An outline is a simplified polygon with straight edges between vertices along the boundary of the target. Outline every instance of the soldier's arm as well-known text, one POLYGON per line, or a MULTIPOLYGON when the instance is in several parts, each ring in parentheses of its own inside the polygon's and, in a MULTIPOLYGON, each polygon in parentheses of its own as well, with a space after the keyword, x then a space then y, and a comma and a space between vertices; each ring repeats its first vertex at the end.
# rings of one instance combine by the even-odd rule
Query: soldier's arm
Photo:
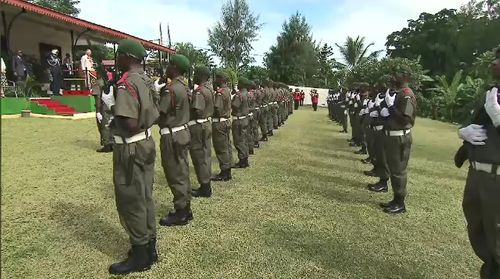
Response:
POLYGON ((163 123, 168 114, 172 111, 172 101, 176 98, 172 98, 173 90, 172 88, 166 89, 168 90, 164 89, 167 87, 164 87, 161 92, 160 95, 159 109, 160 113, 160 123, 163 123))
POLYGON ((138 133, 139 127, 138 119, 140 111, 138 97, 135 92, 131 92, 127 90, 125 86, 121 85, 122 86, 118 86, 114 108, 115 123, 119 129, 125 131, 127 134, 127 136, 132 136, 138 133))
POLYGON ((231 102, 231 106, 233 110, 237 110, 240 107, 241 103, 241 98, 238 93, 236 93, 231 102))
POLYGON ((411 96, 400 95, 399 98, 401 98, 402 99, 396 101, 396 104, 389 108, 390 115, 399 123, 404 126, 413 123, 414 119, 413 118, 415 107, 411 96))
POLYGON ((203 96, 200 91, 196 91, 193 93, 192 102, 192 107, 195 111, 196 114, 196 118, 200 118, 200 116, 205 107, 205 100, 203 96))

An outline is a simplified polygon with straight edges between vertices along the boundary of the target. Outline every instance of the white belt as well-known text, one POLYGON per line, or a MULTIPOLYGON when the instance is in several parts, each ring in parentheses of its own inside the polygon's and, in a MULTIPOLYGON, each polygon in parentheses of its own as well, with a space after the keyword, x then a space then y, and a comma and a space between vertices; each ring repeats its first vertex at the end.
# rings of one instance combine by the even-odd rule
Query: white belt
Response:
POLYGON ((260 108, 259 107, 255 107, 254 110, 259 110, 260 108))
POLYGON ((171 133, 171 132, 174 133, 181 131, 187 128, 187 126, 185 125, 181 126, 180 126, 172 128, 173 129, 165 128, 161 129, 160 132, 161 135, 167 135, 171 133))
POLYGON ((205 119, 201 119, 193 120, 189 121, 187 125, 189 126, 193 126, 193 125, 205 123, 209 121, 209 118, 205 119))
POLYGON ((267 103, 266 105, 262 105, 262 108, 264 108, 268 106, 267 103))
POLYGON ((253 116, 253 113, 249 113, 248 116, 253 116))
POLYGON ((491 164, 485 163, 475 162, 471 162, 471 165, 474 170, 479 171, 485 172, 491 174, 500 175, 500 166, 495 170, 494 168, 495 166, 491 164), (496 174, 495 172, 496 170, 496 174))
POLYGON ((345 105, 341 105, 341 108, 345 108, 346 106, 345 105))
POLYGON ((402 136, 410 134, 411 130, 409 128, 408 130, 404 130, 390 131, 386 131, 386 135, 389 136, 394 136, 392 137, 398 136, 402 136))
POLYGON ((149 138, 151 135, 151 128, 150 128, 145 131, 137 134, 128 138, 123 138, 118 136, 114 136, 114 142, 117 144, 128 144, 133 143, 149 138))
POLYGON ((212 121, 213 123, 224 122, 230 120, 227 118, 213 118, 212 121))
POLYGON ((277 102, 273 102, 274 105, 275 103, 275 105, 279 103, 277 102))
POLYGON ((268 105, 273 105, 273 102, 269 102, 271 103, 268 103, 268 105))
POLYGON ((242 116, 238 117, 239 116, 233 116, 233 120, 241 120, 246 118, 246 116, 242 116))
POLYGON ((373 128, 375 131, 379 131, 383 130, 384 126, 382 125, 378 126, 374 126, 373 128))

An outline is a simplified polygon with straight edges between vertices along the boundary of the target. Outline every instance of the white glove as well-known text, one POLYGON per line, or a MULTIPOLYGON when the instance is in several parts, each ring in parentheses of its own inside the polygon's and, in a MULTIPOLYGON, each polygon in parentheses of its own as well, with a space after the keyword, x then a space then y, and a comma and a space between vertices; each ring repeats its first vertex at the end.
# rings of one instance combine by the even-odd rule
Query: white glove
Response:
POLYGON ((384 99, 385 98, 382 98, 380 93, 378 94, 377 95, 375 99, 375 105, 376 107, 380 107, 381 104, 384 99))
POLYGON ((355 99, 358 101, 360 101, 360 94, 356 94, 355 99))
POLYGON ((387 92, 385 97, 385 101, 388 107, 392 107, 394 104, 396 96, 396 95, 395 93, 392 97, 389 92, 387 92))
POLYGON ((378 118, 379 116, 379 112, 377 111, 374 111, 370 112, 370 117, 374 118, 378 118))
POLYGON ((98 113, 97 111, 96 116, 98 123, 101 123, 103 118, 102 114, 99 112, 98 113))
POLYGON ((390 114, 388 108, 384 108, 380 111, 380 115, 383 117, 388 117, 390 114))
POLYGON ((372 109, 375 105, 375 101, 374 103, 371 99, 368 103, 368 110, 372 109))
POLYGON ((154 82, 154 86, 155 92, 160 92, 161 89, 165 86, 166 86, 166 83, 159 84, 160 79, 158 79, 154 82))
POLYGON ((498 90, 495 86, 494 88, 487 92, 486 97, 485 109, 488 114, 490 117, 495 127, 499 127, 500 125, 500 105, 498 102, 498 90))
POLYGON ((109 93, 107 94, 103 93, 101 97, 101 100, 105 103, 108 108, 108 109, 112 109, 110 108, 115 105, 114 88, 113 86, 110 86, 109 93))
POLYGON ((472 144, 473 145, 485 145, 485 140, 487 140, 487 136, 486 131, 483 127, 482 125, 481 125, 472 124, 464 128, 459 129, 458 133, 460 138, 472 144))

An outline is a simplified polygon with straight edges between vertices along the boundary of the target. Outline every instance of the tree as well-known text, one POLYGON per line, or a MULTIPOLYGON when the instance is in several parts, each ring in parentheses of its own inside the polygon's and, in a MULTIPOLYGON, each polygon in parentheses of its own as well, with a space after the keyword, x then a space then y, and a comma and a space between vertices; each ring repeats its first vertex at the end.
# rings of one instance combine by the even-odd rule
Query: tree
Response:
POLYGON ((269 70, 269 74, 271 79, 283 82, 287 84, 313 86, 316 82, 319 66, 318 59, 319 49, 312 37, 311 27, 306 21, 305 17, 297 12, 289 20, 283 23, 283 30, 277 38, 277 43, 271 47, 269 51, 265 54, 264 63, 269 70))
POLYGON ((76 17, 80 12, 80 8, 79 10, 76 6, 81 2, 78 0, 29 0, 27 1, 47 8, 52 9, 59 12, 76 17))
POLYGON ((187 43, 181 43, 183 42, 175 44, 176 53, 186 56, 189 60, 193 68, 197 67, 202 65, 210 67, 214 67, 214 64, 212 56, 206 50, 200 49, 195 48, 193 44, 189 42, 187 43))
POLYGON ((371 43, 365 46, 365 38, 358 36, 355 39, 349 36, 348 36, 346 40, 343 45, 336 44, 337 48, 338 47, 344 63, 339 64, 347 69, 351 69, 357 65, 366 62, 367 60, 377 58, 380 52, 380 51, 371 52, 371 53, 367 55, 369 48, 375 44, 371 43))
POLYGON ((336 64, 337 63, 333 57, 333 48, 325 43, 320 50, 318 55, 319 69, 319 78, 322 82, 321 87, 330 87, 330 84, 334 83, 334 79, 335 79, 333 70, 336 64))
POLYGON ((263 67, 259 66, 250 66, 243 70, 243 75, 249 79, 254 80, 258 80, 262 81, 269 78, 269 74, 267 69, 263 67))
POLYGON ((450 121, 454 121, 454 114, 453 114, 457 99, 457 96, 464 85, 465 84, 461 84, 463 71, 461 70, 454 74, 454 76, 450 83, 444 75, 436 77, 437 85, 435 88, 430 89, 433 93, 437 95, 435 99, 440 101, 446 110, 447 116, 450 121))
POLYGON ((222 6, 222 15, 220 20, 213 28, 208 30, 209 34, 208 44, 214 54, 220 58, 223 66, 238 71, 243 67, 254 61, 251 55, 253 49, 252 42, 256 41, 258 36, 258 32, 262 26, 259 22, 259 16, 255 16, 250 10, 246 0, 230 0, 222 6))

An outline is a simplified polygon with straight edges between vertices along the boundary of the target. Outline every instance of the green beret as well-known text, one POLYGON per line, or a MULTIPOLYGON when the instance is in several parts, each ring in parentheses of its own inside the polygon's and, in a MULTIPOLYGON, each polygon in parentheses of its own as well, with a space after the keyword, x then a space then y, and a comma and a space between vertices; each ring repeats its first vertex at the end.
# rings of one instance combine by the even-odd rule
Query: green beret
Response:
POLYGON ((238 80, 238 85, 243 88, 247 88, 251 86, 251 85, 250 81, 246 78, 244 77, 240 77, 238 80))
POLYGON ((169 64, 176 66, 178 69, 184 73, 188 72, 190 67, 190 63, 187 57, 183 55, 177 54, 170 57, 170 61, 169 64))
POLYGON ((146 50, 143 45, 136 41, 128 39, 124 39, 120 41, 118 45, 117 52, 140 60, 141 60, 148 55, 147 54, 146 50))
POLYGON ((195 69, 194 74, 197 75, 203 76, 210 77, 210 69, 208 67, 204 66, 197 66, 195 69))
POLYGON ((215 76, 219 78, 222 78, 226 80, 229 80, 229 76, 226 71, 225 71, 221 69, 217 69, 215 72, 215 76))
POLYGON ((256 89, 257 87, 256 83, 254 81, 250 80, 249 81, 249 85, 251 89, 256 89))

